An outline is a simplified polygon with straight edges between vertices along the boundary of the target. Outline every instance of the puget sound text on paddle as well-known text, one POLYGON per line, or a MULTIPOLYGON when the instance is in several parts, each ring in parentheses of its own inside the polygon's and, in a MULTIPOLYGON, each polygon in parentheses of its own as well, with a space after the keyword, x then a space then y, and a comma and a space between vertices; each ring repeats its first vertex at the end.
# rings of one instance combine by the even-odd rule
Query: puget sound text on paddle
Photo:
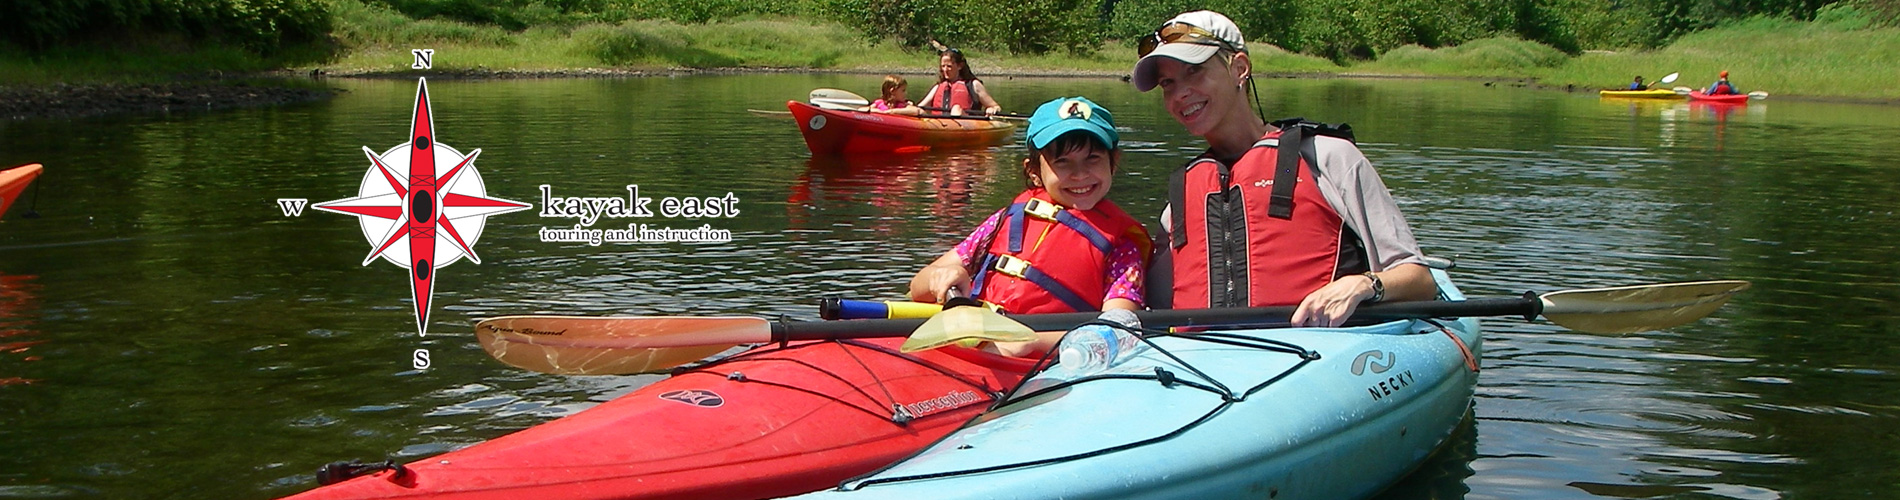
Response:
MULTIPOLYGON (((538 233, 542 242, 585 242, 592 246, 613 242, 728 242, 732 240, 730 231, 703 225, 697 228, 684 229, 630 222, 625 229, 593 229, 589 227, 602 218, 648 218, 656 215, 650 206, 655 199, 639 196, 639 185, 626 185, 627 197, 555 197, 549 184, 539 185, 542 202, 541 217, 581 219, 571 228, 541 228, 538 233)), ((722 197, 666 197, 659 200, 659 215, 669 218, 732 218, 740 214, 737 197, 729 191, 722 197)))

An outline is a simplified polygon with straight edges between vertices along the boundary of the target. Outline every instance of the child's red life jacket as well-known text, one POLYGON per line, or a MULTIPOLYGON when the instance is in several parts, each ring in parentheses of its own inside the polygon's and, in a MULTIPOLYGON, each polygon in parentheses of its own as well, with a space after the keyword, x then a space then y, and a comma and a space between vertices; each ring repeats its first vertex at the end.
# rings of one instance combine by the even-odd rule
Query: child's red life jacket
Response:
POLYGON ((1369 271, 1364 245, 1325 198, 1317 185, 1313 135, 1328 135, 1352 140, 1349 126, 1335 128, 1297 119, 1274 122, 1282 130, 1267 134, 1230 167, 1205 156, 1176 171, 1170 183, 1174 308, 1297 305, 1306 295, 1341 276, 1369 271))
POLYGON ((1108 200, 1102 200, 1089 210, 1068 209, 1055 204, 1044 188, 1032 188, 1018 195, 1004 214, 972 285, 972 296, 1000 306, 1009 313, 1018 314, 1100 311, 1113 278, 1109 277, 1112 249, 1127 242, 1135 243, 1145 269, 1150 246, 1148 234, 1139 222, 1108 200))

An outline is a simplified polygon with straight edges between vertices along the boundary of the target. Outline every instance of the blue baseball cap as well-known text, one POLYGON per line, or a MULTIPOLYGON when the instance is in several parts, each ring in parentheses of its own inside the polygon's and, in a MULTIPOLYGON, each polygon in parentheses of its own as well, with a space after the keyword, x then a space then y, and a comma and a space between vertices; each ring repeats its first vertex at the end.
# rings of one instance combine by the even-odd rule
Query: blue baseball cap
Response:
POLYGON ((1026 141, 1032 149, 1041 149, 1061 136, 1074 131, 1084 131, 1112 150, 1118 147, 1119 135, 1114 126, 1112 115, 1108 110, 1083 97, 1065 97, 1052 100, 1041 105, 1030 118, 1026 131, 1026 141))

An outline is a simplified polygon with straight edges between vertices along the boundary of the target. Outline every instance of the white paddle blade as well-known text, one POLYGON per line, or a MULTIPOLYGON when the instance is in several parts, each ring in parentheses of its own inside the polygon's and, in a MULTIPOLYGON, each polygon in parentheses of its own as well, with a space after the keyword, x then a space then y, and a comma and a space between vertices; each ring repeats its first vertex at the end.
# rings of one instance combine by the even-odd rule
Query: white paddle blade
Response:
POLYGON ((861 100, 840 99, 830 98, 813 98, 810 102, 814 105, 823 109, 852 111, 859 109, 869 105, 869 102, 861 100))
POLYGON ((1681 86, 1671 89, 1676 93, 1682 95, 1687 95, 1695 90, 1688 87, 1679 87, 1681 86))
POLYGON ((1752 99, 1766 99, 1769 95, 1769 93, 1765 91, 1753 91, 1746 94, 1752 99))
POLYGON ((1663 329, 1691 322, 1706 316, 1722 306, 1729 298, 1750 286, 1749 282, 1736 280, 1628 286, 1555 292, 1543 295, 1543 317, 1553 323, 1576 331, 1605 334, 1623 334, 1663 329))
POLYGON ((968 307, 954 307, 932 316, 907 339, 899 349, 903 352, 913 352, 934 349, 966 339, 975 339, 999 342, 1024 342, 1038 339, 1035 331, 1022 324, 986 308, 972 306, 968 307))
POLYGON ((1670 73, 1658 81, 1658 83, 1663 84, 1670 84, 1676 81, 1679 76, 1679 73, 1670 73))
POLYGON ((813 89, 809 96, 809 102, 816 106, 827 109, 855 109, 868 106, 871 102, 860 95, 846 90, 826 88, 813 89))
POLYGON ((513 316, 482 320, 475 328, 479 343, 492 356, 508 365, 544 373, 571 375, 595 375, 649 373, 662 371, 711 356, 739 344, 770 342, 772 330, 768 319, 747 317, 638 317, 616 318, 546 316, 513 316))

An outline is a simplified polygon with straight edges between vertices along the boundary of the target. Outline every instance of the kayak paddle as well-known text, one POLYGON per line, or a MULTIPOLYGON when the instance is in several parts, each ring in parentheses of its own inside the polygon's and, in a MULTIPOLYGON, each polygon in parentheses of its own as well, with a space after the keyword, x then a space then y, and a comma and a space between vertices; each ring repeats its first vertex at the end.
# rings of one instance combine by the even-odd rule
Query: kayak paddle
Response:
POLYGON ((900 352, 913 352, 933 349, 968 339, 976 339, 1001 342, 1021 342, 1032 341, 1038 338, 1035 331, 961 294, 960 290, 953 288, 949 291, 951 298, 910 335, 900 347, 900 352))
MULTIPOLYGON (((474 329, 481 344, 492 356, 510 365, 538 372, 562 374, 622 374, 660 371, 698 360, 740 344, 829 339, 903 337, 920 329, 925 319, 894 319, 809 322, 777 321, 754 317, 620 317, 510 316, 481 320, 474 329)), ((1540 316, 1564 328, 1589 333, 1621 334, 1670 328, 1708 315, 1750 284, 1746 281, 1726 280, 1561 291, 1515 298, 1375 303, 1358 308, 1353 320, 1388 320, 1445 317, 1516 316, 1532 319, 1540 316)), ((1294 306, 1167 310, 1136 312, 1144 326, 1169 327, 1247 325, 1288 320, 1294 306)), ((1009 318, 1035 331, 1062 331, 1096 319, 1098 312, 1017 315, 1009 318)))
POLYGON ((1679 73, 1671 73, 1656 82, 1662 84, 1669 84, 1675 82, 1679 76, 1679 73))
MULTIPOLYGON (((1765 91, 1753 91, 1746 94, 1750 99, 1766 99, 1769 95, 1769 93, 1765 91)), ((1676 87, 1672 90, 1677 94, 1686 95, 1696 90, 1686 87, 1676 87)))
POLYGON ((812 90, 809 96, 810 103, 821 108, 837 110, 855 110, 870 105, 870 101, 859 95, 851 92, 839 89, 820 88, 812 90))

